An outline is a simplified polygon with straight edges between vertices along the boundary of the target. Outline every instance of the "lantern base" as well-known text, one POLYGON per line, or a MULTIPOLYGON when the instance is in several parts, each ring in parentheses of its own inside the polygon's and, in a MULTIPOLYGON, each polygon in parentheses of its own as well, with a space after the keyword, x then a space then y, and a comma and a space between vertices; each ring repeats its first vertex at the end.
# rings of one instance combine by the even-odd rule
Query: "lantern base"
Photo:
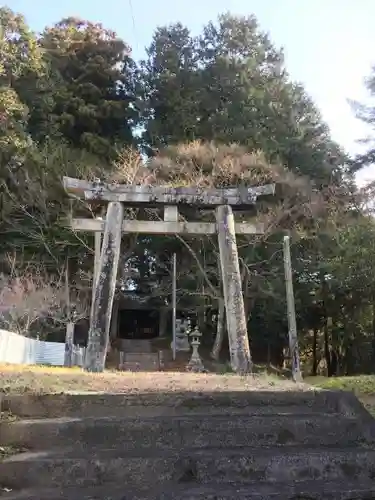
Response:
POLYGON ((198 354, 197 358, 196 356, 192 356, 187 366, 186 367, 186 371, 196 373, 207 373, 207 371, 205 368, 201 359, 198 354))

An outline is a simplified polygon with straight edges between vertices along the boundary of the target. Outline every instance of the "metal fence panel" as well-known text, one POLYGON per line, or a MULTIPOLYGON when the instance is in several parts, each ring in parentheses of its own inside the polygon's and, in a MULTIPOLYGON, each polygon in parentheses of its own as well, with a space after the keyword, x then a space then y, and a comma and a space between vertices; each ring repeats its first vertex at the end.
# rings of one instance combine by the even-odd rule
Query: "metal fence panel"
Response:
POLYGON ((64 361, 65 343, 46 342, 34 339, 28 338, 6 330, 0 330, 0 362, 4 363, 19 364, 49 364, 55 366, 64 366, 64 361))

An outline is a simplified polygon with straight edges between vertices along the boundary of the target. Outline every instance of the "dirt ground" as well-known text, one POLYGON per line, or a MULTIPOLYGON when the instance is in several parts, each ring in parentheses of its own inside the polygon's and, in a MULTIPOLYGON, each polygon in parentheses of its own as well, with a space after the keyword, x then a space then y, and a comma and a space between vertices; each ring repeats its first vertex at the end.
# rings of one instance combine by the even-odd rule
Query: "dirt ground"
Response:
POLYGON ((51 393, 74 392, 104 392, 127 393, 167 391, 230 391, 253 390, 306 390, 307 386, 303 384, 295 384, 290 381, 284 380, 271 375, 263 374, 251 376, 239 376, 231 374, 195 374, 184 372, 144 372, 140 373, 107 371, 100 374, 87 373, 79 369, 57 368, 38 366, 0 365, 0 391, 7 393, 51 393))

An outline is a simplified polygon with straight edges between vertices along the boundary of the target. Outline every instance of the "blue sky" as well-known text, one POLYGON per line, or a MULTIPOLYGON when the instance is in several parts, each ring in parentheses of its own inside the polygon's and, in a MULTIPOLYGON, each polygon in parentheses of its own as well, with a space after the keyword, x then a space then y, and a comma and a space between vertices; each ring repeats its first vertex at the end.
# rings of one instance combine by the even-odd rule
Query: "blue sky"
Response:
MULTIPOLYGON (((23 13, 34 30, 41 31, 45 25, 49 25, 70 14, 101 23, 115 31, 132 46, 134 58, 143 57, 145 45, 149 45, 154 27, 180 21, 189 27, 193 33, 198 33, 202 25, 227 11, 236 14, 255 14, 263 30, 267 31, 276 45, 284 48, 287 67, 293 79, 302 82, 320 109, 332 132, 333 137, 351 153, 360 152, 361 146, 356 142, 368 134, 368 130, 354 117, 346 99, 366 100, 367 96, 363 81, 375 63, 375 31, 372 26, 375 15, 375 0, 184 0, 67 0, 8 0, 7 5, 14 10, 23 13)), ((364 170, 359 177, 360 182, 375 178, 375 166, 364 170)))

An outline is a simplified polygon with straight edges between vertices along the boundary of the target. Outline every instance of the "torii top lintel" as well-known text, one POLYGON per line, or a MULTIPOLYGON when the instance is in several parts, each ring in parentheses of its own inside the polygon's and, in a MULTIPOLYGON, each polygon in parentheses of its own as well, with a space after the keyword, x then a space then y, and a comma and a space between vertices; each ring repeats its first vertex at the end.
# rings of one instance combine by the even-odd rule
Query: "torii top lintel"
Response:
POLYGON ((90 201, 106 202, 121 202, 126 205, 133 206, 143 205, 149 207, 156 207, 162 205, 193 205, 199 207, 213 208, 222 205, 230 205, 238 209, 253 206, 259 196, 275 195, 275 184, 270 184, 261 186, 218 189, 206 189, 191 187, 172 187, 148 185, 131 185, 107 184, 99 181, 91 182, 68 177, 63 177, 63 184, 66 191, 70 196, 90 201))

